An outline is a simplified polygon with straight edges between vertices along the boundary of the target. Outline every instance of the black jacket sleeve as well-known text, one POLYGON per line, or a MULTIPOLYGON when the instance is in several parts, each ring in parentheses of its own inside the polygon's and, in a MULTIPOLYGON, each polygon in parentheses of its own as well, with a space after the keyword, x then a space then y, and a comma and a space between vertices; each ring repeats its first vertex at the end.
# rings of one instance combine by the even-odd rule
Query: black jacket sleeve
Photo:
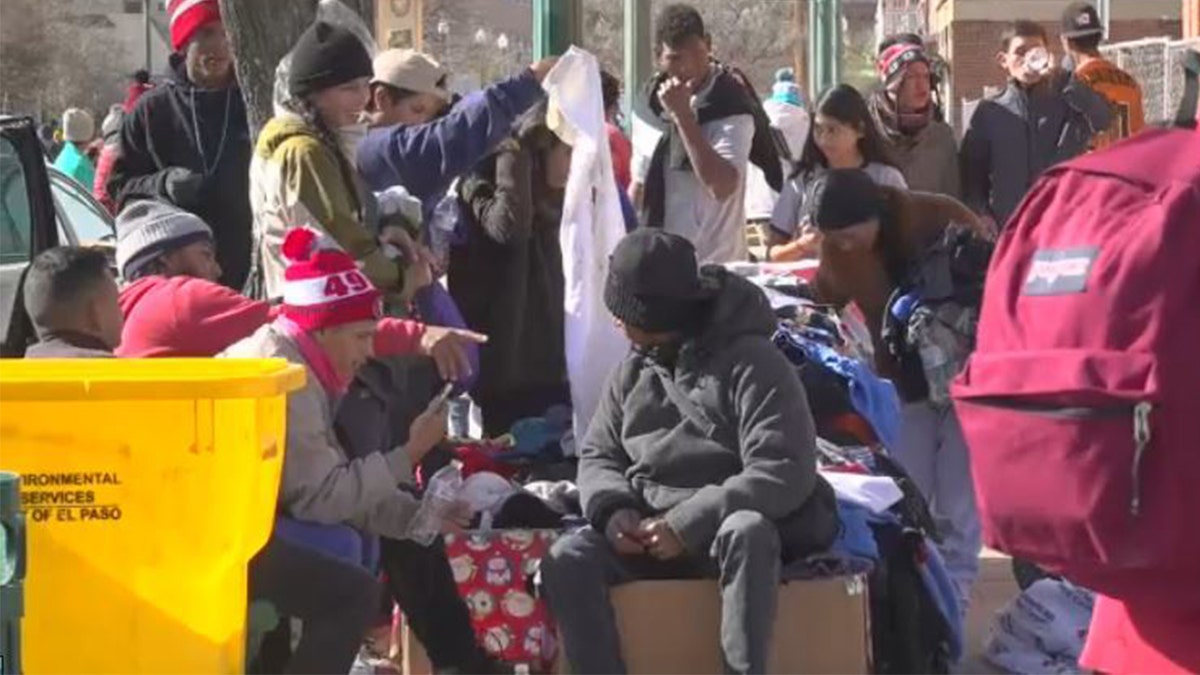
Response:
POLYGON ((125 115, 119 135, 117 156, 107 186, 108 190, 119 210, 127 200, 145 199, 163 199, 167 198, 166 179, 170 167, 160 167, 151 151, 151 137, 147 112, 147 106, 143 104, 135 107, 133 111, 125 115))
POLYGON ((987 121, 990 106, 995 105, 988 101, 981 101, 967 124, 960 149, 959 164, 961 175, 961 186, 963 202, 975 212, 982 215, 992 215, 990 203, 992 171, 990 142, 987 136, 987 121))
POLYGON ((463 197, 476 221, 490 239, 499 244, 514 244, 528 241, 532 233, 533 201, 531 167, 532 161, 529 152, 514 142, 505 143, 495 159, 494 179, 490 181, 482 178, 469 181, 465 187, 463 197))

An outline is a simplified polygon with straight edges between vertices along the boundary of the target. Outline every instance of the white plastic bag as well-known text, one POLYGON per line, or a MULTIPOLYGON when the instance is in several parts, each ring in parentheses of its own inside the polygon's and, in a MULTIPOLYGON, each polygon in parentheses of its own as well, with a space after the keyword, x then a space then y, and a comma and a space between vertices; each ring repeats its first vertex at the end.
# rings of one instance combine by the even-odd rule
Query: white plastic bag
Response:
POLYGON ((565 330, 566 356, 574 416, 574 438, 583 439, 610 375, 618 366, 629 348, 628 341, 617 330, 603 302, 603 289, 611 253, 625 233, 624 224, 604 121, 599 69, 596 56, 573 46, 548 74, 543 85, 549 96, 548 126, 573 148, 569 177, 565 193, 560 235, 565 283, 565 330))
POLYGON ((985 656, 989 662, 1014 673, 1050 673, 1064 675, 1084 672, 1077 662, 1083 648, 1092 613, 1094 596, 1091 592, 1060 580, 1042 578, 1012 600, 997 616, 985 645, 985 656))

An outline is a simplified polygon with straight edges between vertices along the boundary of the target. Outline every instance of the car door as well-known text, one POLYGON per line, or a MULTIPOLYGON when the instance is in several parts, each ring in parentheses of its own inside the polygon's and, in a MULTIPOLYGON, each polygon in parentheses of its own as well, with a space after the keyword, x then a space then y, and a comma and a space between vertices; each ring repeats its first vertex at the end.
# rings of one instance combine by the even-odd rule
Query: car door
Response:
POLYGON ((0 117, 0 338, 3 342, 0 352, 5 356, 21 356, 32 335, 28 319, 25 315, 20 289, 24 271, 36 254, 59 244, 55 213, 43 152, 37 137, 33 120, 27 117, 0 117))
POLYGON ((49 167, 50 184, 57 215, 59 240, 63 245, 78 246, 94 246, 111 247, 115 246, 116 237, 113 219, 103 207, 83 186, 53 167, 49 167))

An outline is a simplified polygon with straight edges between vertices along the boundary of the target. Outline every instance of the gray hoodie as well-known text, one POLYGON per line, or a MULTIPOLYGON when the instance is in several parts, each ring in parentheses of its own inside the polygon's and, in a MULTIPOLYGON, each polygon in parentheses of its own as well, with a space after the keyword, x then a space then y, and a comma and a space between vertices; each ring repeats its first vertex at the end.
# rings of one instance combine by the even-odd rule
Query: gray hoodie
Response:
POLYGON ((960 151, 963 201, 978 213, 992 216, 1001 227, 1013 213, 1034 181, 1048 168, 1084 153, 1096 132, 1108 128, 1112 113, 1106 100, 1070 73, 1055 70, 1046 80, 1031 88, 1022 87, 1013 82, 998 97, 980 102, 969 122, 960 151))
POLYGON ((720 525, 730 515, 743 509, 757 512, 777 522, 787 557, 827 547, 837 526, 831 490, 816 474, 814 426, 805 393, 794 368, 770 341, 777 322, 761 290, 718 267, 706 267, 701 275, 720 289, 698 336, 682 344, 671 370, 649 356, 632 351, 611 378, 581 449, 578 479, 585 514, 600 532, 614 512, 632 507, 646 516, 662 514, 692 555, 706 555, 720 525))

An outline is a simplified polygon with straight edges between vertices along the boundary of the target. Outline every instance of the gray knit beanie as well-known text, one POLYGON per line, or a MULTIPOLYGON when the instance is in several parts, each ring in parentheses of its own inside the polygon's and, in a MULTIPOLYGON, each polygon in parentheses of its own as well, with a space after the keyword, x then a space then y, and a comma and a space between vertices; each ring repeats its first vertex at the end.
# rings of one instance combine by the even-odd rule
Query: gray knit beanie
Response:
POLYGON ((201 218, 171 205, 156 201, 135 201, 125 207, 116 218, 116 225, 118 241, 116 255, 118 268, 123 278, 132 280, 142 268, 165 253, 204 240, 213 240, 212 230, 201 218))

